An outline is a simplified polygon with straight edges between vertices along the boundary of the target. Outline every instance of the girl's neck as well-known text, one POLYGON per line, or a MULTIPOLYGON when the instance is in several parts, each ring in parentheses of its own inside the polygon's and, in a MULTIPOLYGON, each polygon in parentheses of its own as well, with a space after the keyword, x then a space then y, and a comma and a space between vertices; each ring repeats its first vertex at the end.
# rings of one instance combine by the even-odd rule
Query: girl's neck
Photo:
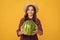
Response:
POLYGON ((28 16, 30 20, 31 18, 32 20, 33 16, 28 16))

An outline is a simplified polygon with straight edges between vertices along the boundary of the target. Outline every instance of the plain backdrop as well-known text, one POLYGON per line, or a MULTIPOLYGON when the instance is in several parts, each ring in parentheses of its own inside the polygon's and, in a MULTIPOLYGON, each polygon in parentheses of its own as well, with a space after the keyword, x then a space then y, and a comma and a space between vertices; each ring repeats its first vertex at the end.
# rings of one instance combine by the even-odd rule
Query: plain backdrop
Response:
POLYGON ((60 18, 59 20, 60 16, 59 13, 60 15, 60 7, 59 9, 60 5, 60 1, 58 0, 0 0, 0 40, 19 40, 19 37, 17 37, 16 31, 18 28, 20 20, 24 15, 25 14, 24 11, 24 7, 26 4, 31 2, 32 3, 36 4, 38 6, 39 10, 37 13, 37 17, 40 19, 42 26, 43 30, 43 34, 41 37, 38 33, 38 36, 39 40, 60 40, 60 27, 59 22, 60 24, 60 18))

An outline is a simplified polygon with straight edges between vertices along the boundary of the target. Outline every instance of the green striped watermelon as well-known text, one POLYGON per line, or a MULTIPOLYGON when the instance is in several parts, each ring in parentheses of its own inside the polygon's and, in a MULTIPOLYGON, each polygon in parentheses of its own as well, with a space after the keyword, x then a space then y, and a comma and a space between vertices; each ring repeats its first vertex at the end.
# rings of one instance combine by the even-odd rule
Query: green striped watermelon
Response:
POLYGON ((36 25, 32 20, 28 20, 24 22, 22 26, 22 31, 23 31, 25 35, 32 35, 32 33, 35 29, 36 25))

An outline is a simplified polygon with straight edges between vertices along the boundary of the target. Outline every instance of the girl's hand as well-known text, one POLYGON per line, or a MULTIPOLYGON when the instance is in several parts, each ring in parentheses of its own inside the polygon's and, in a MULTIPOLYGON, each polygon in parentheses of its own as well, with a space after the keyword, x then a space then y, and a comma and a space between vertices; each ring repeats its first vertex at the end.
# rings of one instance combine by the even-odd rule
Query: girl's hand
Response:
POLYGON ((21 27, 21 33, 24 34, 24 32, 22 30, 22 25, 21 27))
POLYGON ((24 34, 24 32, 22 30, 22 25, 21 27, 21 31, 18 32, 18 35, 24 34))
POLYGON ((37 24, 35 28, 37 30, 33 31, 32 35, 34 35, 38 33, 38 29, 37 24))

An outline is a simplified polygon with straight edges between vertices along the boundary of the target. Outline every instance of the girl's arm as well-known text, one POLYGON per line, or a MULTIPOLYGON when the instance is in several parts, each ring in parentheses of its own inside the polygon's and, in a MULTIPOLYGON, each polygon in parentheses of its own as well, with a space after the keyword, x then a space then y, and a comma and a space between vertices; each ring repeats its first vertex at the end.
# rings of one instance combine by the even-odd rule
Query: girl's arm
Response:
MULTIPOLYGON (((17 34, 19 38, 20 35, 24 34, 21 27, 21 31, 20 30, 17 31, 17 34)), ((22 26, 21 26, 22 27, 22 26)))
POLYGON ((37 33, 41 35, 43 34, 43 31, 41 23, 39 19, 37 21, 37 27, 38 27, 37 31, 38 29, 37 33))
POLYGON ((17 35, 18 37, 24 33, 20 30, 22 30, 22 26, 24 19, 23 21, 23 17, 20 21, 19 26, 17 30, 17 35))

